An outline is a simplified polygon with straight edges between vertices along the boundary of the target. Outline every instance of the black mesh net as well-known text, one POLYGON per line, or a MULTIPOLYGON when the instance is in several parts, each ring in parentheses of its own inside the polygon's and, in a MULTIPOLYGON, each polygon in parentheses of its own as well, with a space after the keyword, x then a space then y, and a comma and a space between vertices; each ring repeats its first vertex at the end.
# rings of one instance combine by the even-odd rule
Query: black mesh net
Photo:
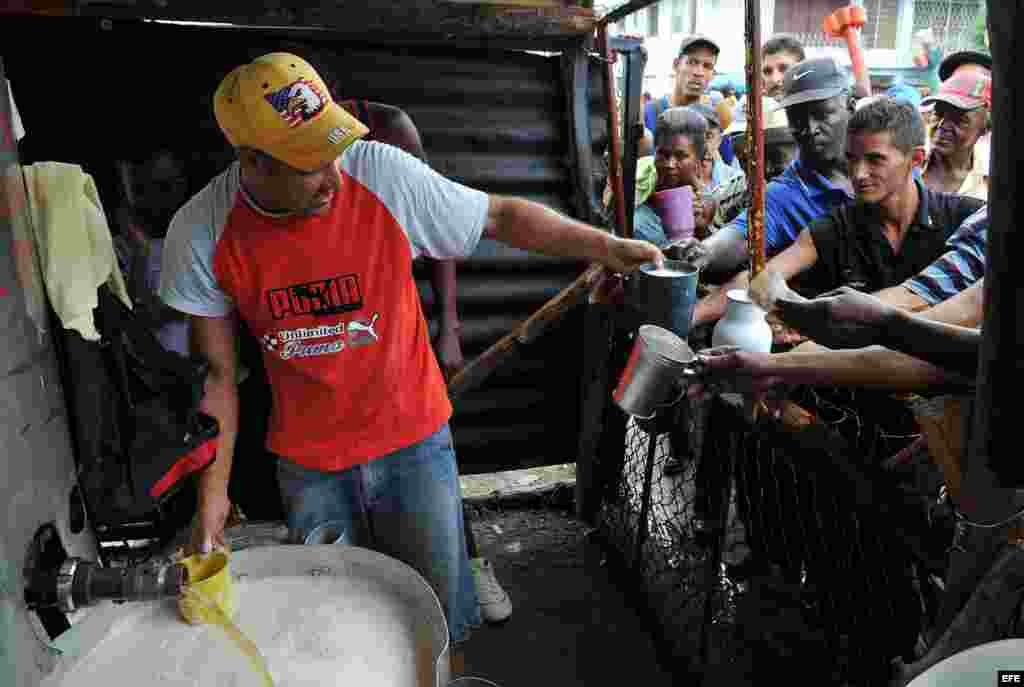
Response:
POLYGON ((655 421, 626 419, 621 470, 607 490, 600 521, 607 539, 640 583, 674 659, 708 679, 717 667, 730 666, 733 680, 743 669, 750 684, 757 684, 782 671, 799 671, 827 685, 878 685, 887 681, 893 658, 914 659, 920 635, 934 612, 951 529, 934 516, 934 498, 942 481, 925 457, 910 462, 902 471, 882 468, 886 461, 917 438, 919 430, 904 400, 882 392, 797 388, 788 397, 818 419, 798 432, 769 416, 750 424, 743 416, 741 399, 723 398, 697 405, 686 401, 655 421))

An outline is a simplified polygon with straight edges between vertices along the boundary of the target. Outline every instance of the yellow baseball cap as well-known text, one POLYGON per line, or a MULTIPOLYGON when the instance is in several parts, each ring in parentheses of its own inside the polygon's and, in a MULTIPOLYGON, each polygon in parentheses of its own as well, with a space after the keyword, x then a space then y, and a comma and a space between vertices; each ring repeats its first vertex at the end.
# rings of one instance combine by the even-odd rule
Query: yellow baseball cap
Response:
POLYGON ((224 78, 214 95, 214 114, 221 129, 232 146, 254 148, 301 171, 313 172, 336 159, 349 145, 369 132, 368 128, 334 101, 326 85, 310 64, 296 55, 283 52, 268 53, 235 69, 224 78))

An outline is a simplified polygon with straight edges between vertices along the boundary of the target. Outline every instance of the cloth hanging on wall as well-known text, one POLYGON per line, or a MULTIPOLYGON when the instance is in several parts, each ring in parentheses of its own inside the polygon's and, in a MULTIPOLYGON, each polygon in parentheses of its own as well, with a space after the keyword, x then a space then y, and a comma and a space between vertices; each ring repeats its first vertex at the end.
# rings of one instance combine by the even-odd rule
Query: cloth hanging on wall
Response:
POLYGON ((97 288, 107 283, 114 294, 130 309, 131 303, 115 255, 112 238, 93 178, 76 165, 56 162, 43 162, 23 167, 29 196, 35 244, 46 290, 52 307, 64 327, 79 332, 88 342, 100 339, 93 320, 93 312, 97 305, 97 288))

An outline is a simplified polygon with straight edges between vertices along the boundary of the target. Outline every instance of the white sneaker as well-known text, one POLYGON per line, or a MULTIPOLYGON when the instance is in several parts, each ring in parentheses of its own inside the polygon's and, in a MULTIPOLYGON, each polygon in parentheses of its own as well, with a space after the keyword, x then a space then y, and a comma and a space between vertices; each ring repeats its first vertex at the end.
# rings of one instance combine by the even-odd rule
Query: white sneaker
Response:
POLYGON ((511 600, 496 578, 493 568, 487 558, 475 558, 470 561, 477 590, 482 618, 489 623, 499 623, 508 619, 512 612, 511 600))

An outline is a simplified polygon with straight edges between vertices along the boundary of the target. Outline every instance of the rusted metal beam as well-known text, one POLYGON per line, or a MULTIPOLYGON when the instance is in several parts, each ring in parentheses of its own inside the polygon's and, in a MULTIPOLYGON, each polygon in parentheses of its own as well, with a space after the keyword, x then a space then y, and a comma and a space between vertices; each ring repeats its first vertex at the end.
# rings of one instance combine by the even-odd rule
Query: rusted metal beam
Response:
POLYGON ((598 45, 602 59, 605 60, 605 92, 607 104, 610 149, 609 154, 609 180, 612 190, 615 213, 615 228, 618 234, 630 238, 632 236, 627 233, 626 211, 622 164, 622 131, 617 104, 614 69, 606 25, 601 25, 598 29, 598 45))
POLYGON ((751 192, 752 202, 749 211, 748 249, 751 261, 751 278, 755 277, 765 266, 764 218, 765 186, 764 162, 763 97, 761 14, 760 0, 745 0, 746 20, 746 41, 747 57, 746 64, 748 125, 746 139, 748 154, 747 178, 751 192))

